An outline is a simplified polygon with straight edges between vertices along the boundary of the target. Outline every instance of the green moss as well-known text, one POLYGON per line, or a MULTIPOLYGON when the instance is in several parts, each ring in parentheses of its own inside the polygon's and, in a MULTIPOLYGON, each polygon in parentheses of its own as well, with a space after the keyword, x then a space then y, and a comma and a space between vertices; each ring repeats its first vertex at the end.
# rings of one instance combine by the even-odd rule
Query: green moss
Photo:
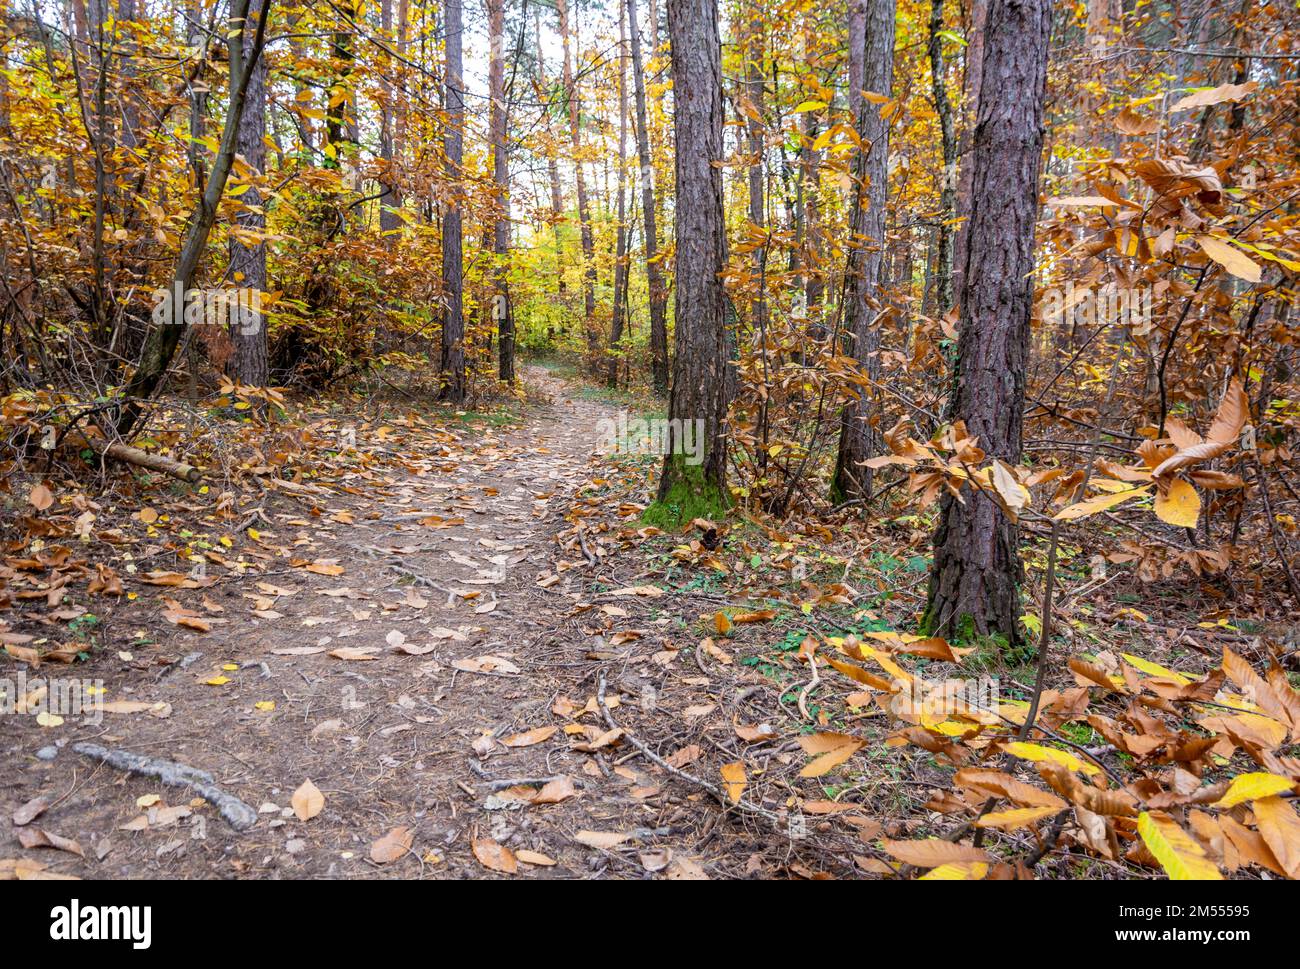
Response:
POLYGON ((666 466, 665 473, 672 475, 674 480, 663 498, 657 499, 646 508, 641 517, 644 522, 670 531, 696 518, 715 520, 725 518, 729 508, 729 502, 724 490, 705 478, 701 467, 686 464, 679 455, 666 466))

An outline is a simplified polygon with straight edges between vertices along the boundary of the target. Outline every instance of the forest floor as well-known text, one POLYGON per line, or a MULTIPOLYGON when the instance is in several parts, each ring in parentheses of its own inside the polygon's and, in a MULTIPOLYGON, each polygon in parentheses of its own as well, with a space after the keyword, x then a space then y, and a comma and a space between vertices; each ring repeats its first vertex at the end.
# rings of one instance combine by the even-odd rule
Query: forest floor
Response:
MULTIPOLYGON (((465 877, 503 869, 537 877, 755 874, 798 863, 799 844, 764 821, 724 812, 709 794, 650 763, 608 724, 597 700, 601 676, 608 680, 605 708, 627 730, 640 730, 675 766, 716 772, 718 759, 736 760, 733 724, 777 718, 770 682, 730 661, 678 658, 682 608, 665 608, 663 592, 605 565, 601 539, 556 542, 581 491, 603 486, 592 458, 596 421, 616 415, 613 404, 583 395, 538 367, 525 375, 538 399, 513 426, 481 426, 465 431, 369 424, 358 433, 357 450, 401 451, 396 467, 341 476, 333 488, 272 489, 223 562, 249 544, 254 568, 216 569, 203 578, 146 567, 122 577, 133 596, 87 602, 94 620, 89 661, 64 668, 50 663, 26 674, 103 680, 104 722, 40 725, 34 717, 6 717, 0 811, 6 819, 31 802, 48 805, 30 826, 12 828, 0 855, 36 857, 47 873, 95 877, 465 877), (238 832, 191 791, 116 769, 72 750, 83 741, 197 768, 259 813, 253 827, 238 832), (325 801, 318 814, 300 821, 291 797, 309 779, 325 801), (22 851, 41 834, 74 841, 76 851, 22 851)), ((14 619, 10 639, 50 647, 49 637, 67 638, 68 595, 60 617, 28 614, 14 619)), ((785 764, 801 764, 793 743, 774 752, 785 764)))
MULTIPOLYGON (((640 521, 655 459, 595 457, 598 423, 628 403, 527 367, 528 400, 507 420, 471 420, 443 409, 420 415, 403 402, 378 419, 356 417, 354 458, 315 480, 243 475, 262 487, 257 503, 216 515, 218 487, 128 509, 109 543, 124 594, 89 596, 66 578, 93 570, 86 552, 38 542, 6 572, 27 608, 8 613, 0 637, 15 657, 38 648, 81 661, 23 669, 26 675, 102 680, 103 719, 6 717, 1 741, 0 816, 16 822, 0 840, 0 863, 30 874, 107 878, 458 877, 849 877, 892 872, 876 842, 942 824, 950 771, 923 749, 882 742, 895 726, 877 706, 855 707, 810 671, 798 652, 806 635, 903 627, 913 617, 926 572, 925 530, 910 516, 835 535, 817 523, 782 529, 744 520, 720 531, 664 535, 640 521), (73 749, 86 742, 200 770, 256 812, 256 823, 238 830, 192 790, 124 771, 73 749), (869 741, 852 765, 826 776, 800 777, 808 758, 798 740, 818 730, 841 731, 869 741), (201 534, 211 570, 196 574, 173 554, 201 534), (744 803, 723 805, 726 784, 744 803)), ((1186 619, 1158 635, 1123 599, 1103 610, 1110 638, 1165 661, 1172 654, 1209 668, 1234 628, 1186 619)), ((344 421, 337 409, 311 418, 322 436, 344 421)), ((1033 672, 1003 665, 997 672, 1021 689, 1033 672)), ((1090 874, 1113 878, 1124 869, 1111 862, 1090 874)), ((13 680, 23 664, 8 661, 2 675, 13 680)))

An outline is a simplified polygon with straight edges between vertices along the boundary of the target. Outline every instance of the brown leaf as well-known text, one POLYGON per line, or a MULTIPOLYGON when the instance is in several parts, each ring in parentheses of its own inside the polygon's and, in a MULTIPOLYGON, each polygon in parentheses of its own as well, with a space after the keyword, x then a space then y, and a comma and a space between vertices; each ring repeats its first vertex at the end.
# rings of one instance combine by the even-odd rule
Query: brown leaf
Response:
POLYGON ((51 507, 54 502, 54 498, 49 489, 42 484, 37 484, 31 490, 28 497, 29 503, 39 511, 44 511, 51 507))
POLYGON ((895 841, 882 837, 882 845, 890 855, 905 863, 921 868, 932 868, 952 863, 987 862, 991 860, 987 853, 982 849, 962 844, 952 843, 942 839, 934 839, 907 841, 895 841))
POLYGON ((324 796, 309 778, 292 795, 291 803, 295 814, 300 821, 306 821, 320 814, 325 804, 324 796))
POLYGON ((482 838, 475 838, 472 842, 472 850, 477 860, 487 869, 501 873, 510 874, 516 874, 518 869, 516 856, 510 849, 490 839, 482 838))
POLYGON ((81 857, 85 857, 84 851, 77 841, 51 833, 39 828, 21 827, 17 833, 18 839, 23 848, 49 847, 75 854, 81 857))
POLYGON ((529 850, 519 850, 515 856, 518 861, 531 865, 549 867, 557 864, 556 860, 542 853, 536 852, 529 850))
POLYGON ((48 797, 40 796, 27 802, 15 810, 12 818, 14 826, 22 826, 28 824, 47 810, 51 803, 48 797))
POLYGON ((541 726, 527 731, 515 734, 505 738, 500 741, 505 747, 517 748, 531 746, 545 741, 556 733, 557 728, 553 726, 541 726))
POLYGON ((1292 805, 1278 796, 1271 796, 1254 801, 1252 806, 1260 834, 1288 876, 1293 879, 1300 879, 1300 817, 1292 805))
POLYGON ((413 831, 408 827, 400 826, 394 828, 385 835, 373 843, 369 853, 371 860, 378 864, 386 864, 400 859, 410 851, 413 843, 413 831))

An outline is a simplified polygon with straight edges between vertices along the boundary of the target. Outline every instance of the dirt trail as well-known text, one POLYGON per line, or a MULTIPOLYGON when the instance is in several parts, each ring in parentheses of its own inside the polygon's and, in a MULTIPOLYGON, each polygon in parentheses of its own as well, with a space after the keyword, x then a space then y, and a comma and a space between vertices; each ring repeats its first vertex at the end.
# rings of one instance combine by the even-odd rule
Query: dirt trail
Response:
MULTIPOLYGON (((664 818, 700 796, 687 790, 662 797, 663 775, 633 764, 621 766, 599 748, 600 715, 567 709, 565 697, 582 706, 595 691, 589 641, 574 620, 587 576, 559 575, 542 588, 537 579, 553 570, 556 533, 574 490, 588 478, 596 421, 613 413, 611 406, 574 397, 568 387, 537 367, 526 378, 552 397, 516 428, 487 430, 461 453, 412 456, 409 471, 375 493, 316 498, 326 514, 314 523, 305 518, 307 502, 270 508, 263 541, 302 545, 335 576, 294 568, 222 579, 208 590, 160 590, 215 620, 213 631, 201 635, 172 627, 140 610, 110 625, 106 657, 52 674, 103 677, 108 700, 166 704, 157 713, 105 714, 102 724, 41 728, 32 717, 7 717, 0 801, 6 820, 18 806, 42 796, 55 802, 21 831, 12 827, 0 856, 38 859, 52 872, 90 877, 481 877, 503 864, 491 842, 543 863, 517 865, 520 876, 646 877, 675 830, 664 818), (71 747, 85 741, 185 764, 210 773, 219 787, 259 811, 256 824, 239 833, 191 792, 96 763, 71 747), (582 835, 578 831, 632 832, 650 860, 637 864, 582 835), (304 822, 290 810, 292 792, 309 778, 325 797, 323 811, 304 822), (411 849, 386 864, 372 860, 371 845, 397 827, 411 849), (37 829, 79 842, 85 856, 20 843, 37 829), (559 778, 535 804, 536 786, 511 789, 506 780, 559 778), (141 631, 160 642, 130 646, 141 631), (448 527, 428 527, 428 515, 440 516, 448 527)), ((699 874, 681 853, 670 874, 699 874)))

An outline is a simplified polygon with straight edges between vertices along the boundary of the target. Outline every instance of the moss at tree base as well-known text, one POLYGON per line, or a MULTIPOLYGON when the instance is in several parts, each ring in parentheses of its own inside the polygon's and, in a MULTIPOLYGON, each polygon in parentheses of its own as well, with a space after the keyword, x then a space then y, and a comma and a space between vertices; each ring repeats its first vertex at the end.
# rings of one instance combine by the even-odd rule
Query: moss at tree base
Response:
POLYGON ((716 520, 725 517, 730 507, 728 496, 722 488, 706 479, 701 467, 689 465, 678 459, 665 466, 665 473, 674 477, 667 489, 643 511, 641 518, 643 522, 668 530, 675 529, 696 518, 716 520))

